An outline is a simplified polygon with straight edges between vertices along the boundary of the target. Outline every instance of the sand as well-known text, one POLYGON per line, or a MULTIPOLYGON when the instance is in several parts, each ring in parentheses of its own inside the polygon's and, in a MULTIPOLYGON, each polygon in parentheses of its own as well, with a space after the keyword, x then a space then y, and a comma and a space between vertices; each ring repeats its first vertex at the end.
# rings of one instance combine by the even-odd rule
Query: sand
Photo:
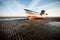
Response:
POLYGON ((21 20, 23 19, 17 20, 10 20, 0 21, 0 39, 3 40, 56 40, 60 39, 60 24, 59 26, 60 22, 60 20, 59 22, 60 18, 50 18, 48 19, 43 19, 39 20, 41 19, 37 20, 25 20, 27 19, 23 20, 25 19, 21 20))

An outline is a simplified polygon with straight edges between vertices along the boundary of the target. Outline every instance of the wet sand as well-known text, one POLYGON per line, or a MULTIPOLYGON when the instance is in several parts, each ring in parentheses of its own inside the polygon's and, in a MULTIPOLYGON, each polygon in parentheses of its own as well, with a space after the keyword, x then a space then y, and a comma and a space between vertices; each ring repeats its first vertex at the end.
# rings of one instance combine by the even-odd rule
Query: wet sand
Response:
POLYGON ((26 20, 26 19, 25 20, 24 19, 20 19, 20 20, 5 20, 5 21, 0 21, 0 38, 1 40, 57 40, 60 39, 60 25, 59 24, 60 24, 60 18, 49 18, 49 19, 40 19, 40 20, 26 20), (51 23, 53 23, 51 24, 51 23), (57 24, 55 25, 55 24, 57 24), (52 25, 53 24, 53 25, 52 25))

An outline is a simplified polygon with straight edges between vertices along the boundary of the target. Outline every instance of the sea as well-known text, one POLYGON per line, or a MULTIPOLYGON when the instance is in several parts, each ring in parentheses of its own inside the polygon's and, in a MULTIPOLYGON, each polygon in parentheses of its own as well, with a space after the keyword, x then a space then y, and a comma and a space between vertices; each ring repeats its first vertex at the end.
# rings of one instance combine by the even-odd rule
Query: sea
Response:
POLYGON ((0 21, 12 20, 27 20, 27 18, 0 18, 0 21))

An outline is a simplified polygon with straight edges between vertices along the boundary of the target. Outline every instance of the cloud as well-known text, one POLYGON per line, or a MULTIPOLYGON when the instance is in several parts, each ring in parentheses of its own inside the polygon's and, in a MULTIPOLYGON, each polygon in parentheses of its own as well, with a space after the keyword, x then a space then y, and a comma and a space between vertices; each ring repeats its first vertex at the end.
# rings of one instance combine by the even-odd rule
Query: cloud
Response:
POLYGON ((35 7, 38 3, 39 1, 40 3, 40 0, 34 0, 30 3, 29 7, 30 9, 34 8, 34 5, 35 7))
POLYGON ((48 14, 48 16, 53 17, 60 17, 60 7, 56 7, 58 8, 54 8, 46 10, 48 14))
POLYGON ((52 3, 40 6, 36 6, 35 8, 40 9, 47 9, 56 7, 60 7, 60 2, 54 2, 52 3))
MULTIPOLYGON (((26 7, 22 4, 20 3, 16 0, 0 0, 0 4, 3 4, 1 5, 0 6, 0 16, 26 16, 26 14, 24 10, 26 7)), ((55 13, 55 16, 58 15, 60 16, 60 10, 59 12, 60 8, 60 2, 55 2, 48 4, 40 6, 35 6, 42 0, 34 0, 30 3, 29 7, 26 8, 31 9, 35 11, 40 12, 42 9, 47 10, 47 11, 49 15, 50 16, 54 16, 55 13)))
POLYGON ((26 15, 24 11, 25 6, 20 3, 19 4, 17 0, 4 0, 6 1, 2 0, 0 1, 2 2, 4 6, 1 6, 4 8, 0 9, 0 16, 25 16, 26 15))

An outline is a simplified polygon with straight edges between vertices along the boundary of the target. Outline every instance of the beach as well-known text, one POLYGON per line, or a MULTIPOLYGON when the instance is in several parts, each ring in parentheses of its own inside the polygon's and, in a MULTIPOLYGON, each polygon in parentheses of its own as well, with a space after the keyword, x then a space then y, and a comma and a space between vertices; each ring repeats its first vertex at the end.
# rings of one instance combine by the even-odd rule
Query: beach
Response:
POLYGON ((46 19, 32 20, 23 19, 13 20, 4 20, 0 21, 0 39, 3 40, 56 40, 60 39, 60 35, 59 37, 60 33, 60 18, 48 18, 50 19, 46 19))

